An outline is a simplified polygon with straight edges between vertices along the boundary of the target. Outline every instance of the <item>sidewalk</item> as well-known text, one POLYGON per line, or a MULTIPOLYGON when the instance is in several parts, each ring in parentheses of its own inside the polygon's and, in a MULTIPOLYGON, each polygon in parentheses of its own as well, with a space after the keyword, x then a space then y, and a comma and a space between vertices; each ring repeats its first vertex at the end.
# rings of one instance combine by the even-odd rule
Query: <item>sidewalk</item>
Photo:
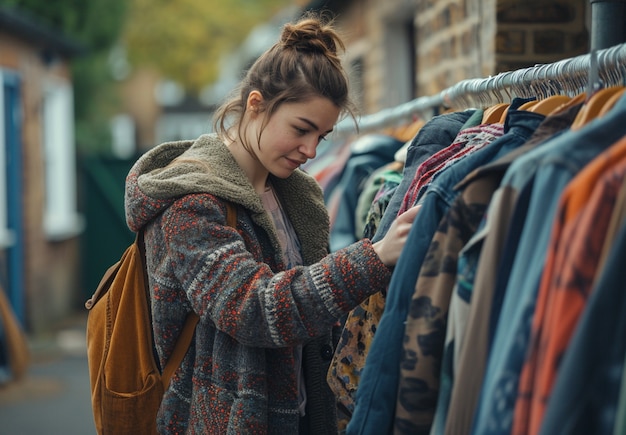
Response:
POLYGON ((0 388, 0 435, 26 434, 31 435, 95 435, 91 406, 89 378, 86 354, 85 332, 86 316, 81 315, 75 318, 70 319, 46 337, 39 337, 31 340, 31 366, 25 378, 0 388))

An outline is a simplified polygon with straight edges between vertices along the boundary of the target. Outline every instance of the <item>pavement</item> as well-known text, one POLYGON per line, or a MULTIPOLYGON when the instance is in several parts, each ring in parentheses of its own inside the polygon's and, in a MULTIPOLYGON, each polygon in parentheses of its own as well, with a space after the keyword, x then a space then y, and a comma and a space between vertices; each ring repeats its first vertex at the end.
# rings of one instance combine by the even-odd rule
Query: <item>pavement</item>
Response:
POLYGON ((0 386, 0 435, 95 435, 95 431, 91 406, 89 376, 86 353, 85 329, 86 325, 86 315, 78 315, 63 322, 47 334, 37 338, 28 337, 31 353, 31 363, 26 376, 19 380, 0 386))

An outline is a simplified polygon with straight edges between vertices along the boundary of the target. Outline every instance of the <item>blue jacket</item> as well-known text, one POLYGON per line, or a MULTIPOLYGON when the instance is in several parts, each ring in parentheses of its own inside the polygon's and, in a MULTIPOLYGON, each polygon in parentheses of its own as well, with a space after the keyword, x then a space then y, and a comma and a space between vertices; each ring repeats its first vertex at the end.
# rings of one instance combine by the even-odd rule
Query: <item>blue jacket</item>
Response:
POLYGON ((420 164, 437 152, 451 144, 465 123, 475 111, 467 110, 462 112, 455 112, 437 116, 428 121, 418 132, 408 147, 405 165, 401 182, 394 192, 372 239, 373 243, 382 239, 395 219, 400 208, 405 194, 410 186, 413 176, 420 164))
POLYGON ((414 222, 404 249, 394 270, 386 299, 385 309, 370 349, 357 394, 355 412, 347 428, 347 434, 384 434, 392 431, 399 376, 399 367, 402 361, 402 341, 404 337, 404 323, 411 308, 410 304, 418 274, 434 233, 440 221, 458 194, 453 187, 474 169, 491 161, 520 145, 531 135, 544 116, 514 110, 527 100, 516 99, 511 105, 508 116, 512 119, 506 126, 504 135, 489 145, 458 161, 442 172, 434 180, 422 198, 422 207, 414 222))
POLYGON ((394 155, 404 143, 390 136, 379 134, 370 134, 361 137, 351 144, 351 154, 342 172, 338 183, 331 196, 339 195, 339 205, 331 227, 330 240, 330 251, 334 252, 351 244, 362 238, 362 234, 357 234, 355 222, 355 214, 359 197, 368 178, 374 171, 393 161, 394 155))

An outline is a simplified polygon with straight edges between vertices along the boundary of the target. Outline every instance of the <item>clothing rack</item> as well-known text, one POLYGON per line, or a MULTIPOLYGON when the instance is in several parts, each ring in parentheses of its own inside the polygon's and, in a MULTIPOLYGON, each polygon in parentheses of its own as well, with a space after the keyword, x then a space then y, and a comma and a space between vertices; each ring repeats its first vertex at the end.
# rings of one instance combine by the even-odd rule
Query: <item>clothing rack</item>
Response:
MULTIPOLYGON (((533 96, 541 99, 553 95, 563 95, 574 96, 583 92, 588 92, 601 87, 622 85, 626 79, 626 42, 605 49, 593 50, 589 53, 548 64, 541 64, 517 70, 504 72, 486 78, 468 79, 459 82, 435 95, 420 97, 409 102, 357 119, 359 134, 401 124, 411 120, 418 116, 429 117, 440 109, 461 109, 475 107, 487 107, 496 103, 509 102, 516 97, 528 98, 533 96)), ((335 132, 339 134, 355 133, 355 124, 351 119, 344 119, 336 127, 335 132)))

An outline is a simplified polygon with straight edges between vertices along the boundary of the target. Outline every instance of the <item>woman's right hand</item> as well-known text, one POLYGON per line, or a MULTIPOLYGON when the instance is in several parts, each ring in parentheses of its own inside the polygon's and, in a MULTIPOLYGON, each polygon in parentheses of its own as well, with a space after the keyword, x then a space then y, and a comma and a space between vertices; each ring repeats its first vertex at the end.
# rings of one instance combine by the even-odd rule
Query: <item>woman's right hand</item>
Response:
POLYGON ((395 266, 407 239, 414 220, 422 205, 416 205, 409 209, 394 220, 384 237, 379 241, 373 244, 373 248, 383 263, 387 266, 395 266))

